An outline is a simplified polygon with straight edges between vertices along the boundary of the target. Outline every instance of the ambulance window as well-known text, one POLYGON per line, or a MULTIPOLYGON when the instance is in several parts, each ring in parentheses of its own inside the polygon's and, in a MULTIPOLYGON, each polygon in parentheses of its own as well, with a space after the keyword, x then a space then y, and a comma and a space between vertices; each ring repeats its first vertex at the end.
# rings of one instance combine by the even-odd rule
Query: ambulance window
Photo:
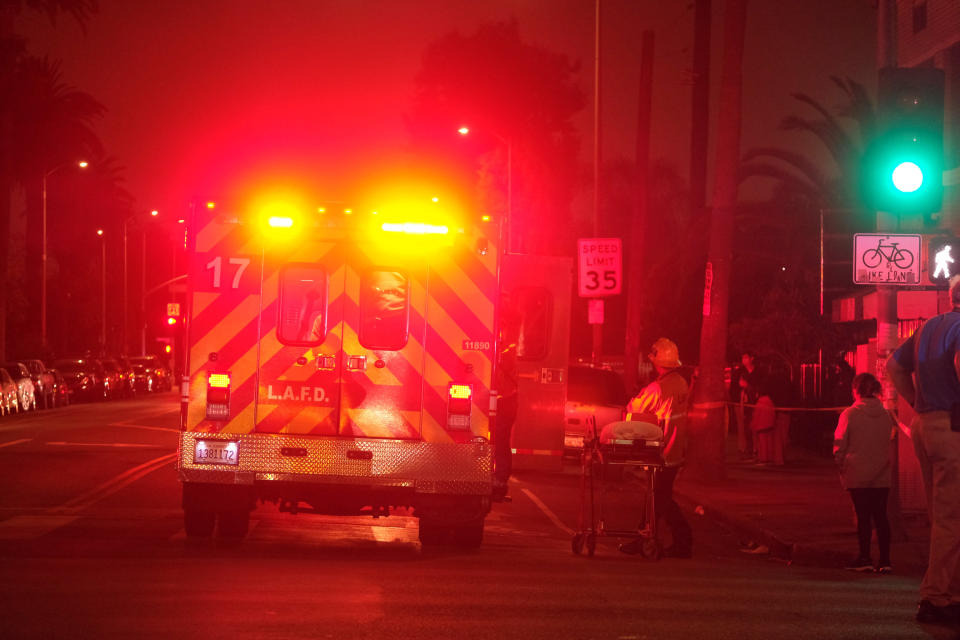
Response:
POLYGON ((359 341, 364 348, 375 350, 399 350, 406 345, 408 337, 409 301, 409 285, 407 277, 398 271, 388 270, 373 270, 367 272, 362 279, 360 295, 360 322, 359 341))
POLYGON ((317 346, 324 341, 327 331, 327 273, 321 268, 314 265, 289 265, 280 270, 279 283, 279 313, 277 336, 281 343, 294 346, 317 346))
POLYGON ((541 360, 547 356, 549 349, 549 340, 552 312, 552 298, 549 291, 542 288, 529 287, 516 289, 511 296, 512 314, 516 325, 512 332, 516 335, 517 353, 517 358, 524 361, 541 360))

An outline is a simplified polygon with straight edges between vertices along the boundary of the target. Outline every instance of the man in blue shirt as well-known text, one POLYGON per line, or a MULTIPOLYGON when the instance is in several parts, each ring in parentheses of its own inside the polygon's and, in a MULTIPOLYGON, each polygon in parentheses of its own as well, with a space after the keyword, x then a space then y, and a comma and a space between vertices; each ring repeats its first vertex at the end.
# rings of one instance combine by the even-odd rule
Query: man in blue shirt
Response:
POLYGON ((930 545, 928 566, 920 588, 921 601, 917 613, 917 621, 927 623, 960 623, 960 276, 950 282, 950 299, 954 309, 930 319, 894 352, 887 362, 887 370, 900 395, 915 409, 917 415, 911 427, 912 438, 923 476, 931 524, 930 545))

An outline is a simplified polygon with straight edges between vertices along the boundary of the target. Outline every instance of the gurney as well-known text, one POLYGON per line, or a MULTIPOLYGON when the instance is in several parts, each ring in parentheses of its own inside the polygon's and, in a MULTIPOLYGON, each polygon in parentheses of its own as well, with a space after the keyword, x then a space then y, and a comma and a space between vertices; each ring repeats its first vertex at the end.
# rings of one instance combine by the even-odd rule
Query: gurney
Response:
POLYGON ((594 421, 590 426, 591 435, 584 445, 581 455, 580 505, 579 527, 571 542, 573 553, 580 555, 585 551, 588 556, 594 556, 598 537, 615 537, 641 541, 641 553, 646 558, 659 559, 661 550, 656 531, 656 513, 653 487, 656 474, 663 469, 663 432, 659 426, 647 422, 625 421, 609 423, 598 435, 594 421), (615 479, 622 479, 624 470, 641 475, 645 481, 642 493, 642 512, 634 521, 639 523, 636 528, 613 528, 608 525, 608 519, 605 515, 605 502, 615 479))

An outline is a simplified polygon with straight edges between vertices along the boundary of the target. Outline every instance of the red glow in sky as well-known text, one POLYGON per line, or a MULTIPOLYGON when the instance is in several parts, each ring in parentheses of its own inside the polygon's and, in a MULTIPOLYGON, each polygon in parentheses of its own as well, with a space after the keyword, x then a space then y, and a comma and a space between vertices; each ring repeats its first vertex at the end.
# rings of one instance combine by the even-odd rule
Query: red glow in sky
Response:
MULTIPOLYGON (((307 184, 330 200, 346 197, 363 176, 386 173, 407 147, 403 118, 414 92, 413 82, 425 46, 450 31, 472 32, 481 23, 516 18, 525 40, 580 61, 584 93, 593 96, 594 0, 285 0, 276 2, 181 0, 158 3, 100 0, 100 13, 92 18, 85 33, 66 16, 53 28, 38 16, 25 14, 19 25, 33 53, 63 59, 65 80, 93 95, 110 109, 98 129, 107 150, 126 166, 127 186, 142 206, 181 211, 192 196, 223 191, 226 184, 251 180, 307 184)), ((800 90, 833 104, 828 75, 849 75, 870 86, 873 78, 875 11, 868 0, 780 0, 751 3, 744 71, 744 147, 783 143, 776 123, 796 106, 788 94, 800 90)), ((688 0, 604 0, 603 56, 604 158, 633 157, 641 29, 656 30, 653 157, 669 157, 685 174, 688 153, 692 14, 688 0)), ((585 163, 592 157, 592 106, 580 116, 585 163)), ((714 62, 719 62, 719 29, 714 36, 714 62)))

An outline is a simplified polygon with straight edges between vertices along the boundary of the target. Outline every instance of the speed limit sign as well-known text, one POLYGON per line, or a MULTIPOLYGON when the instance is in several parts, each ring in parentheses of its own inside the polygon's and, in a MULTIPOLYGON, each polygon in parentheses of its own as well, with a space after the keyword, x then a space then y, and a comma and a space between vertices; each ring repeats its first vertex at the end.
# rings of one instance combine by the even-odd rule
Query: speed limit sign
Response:
POLYGON ((622 255, 620 238, 580 238, 578 242, 579 267, 578 290, 579 296, 591 298, 620 294, 622 279, 622 255))

